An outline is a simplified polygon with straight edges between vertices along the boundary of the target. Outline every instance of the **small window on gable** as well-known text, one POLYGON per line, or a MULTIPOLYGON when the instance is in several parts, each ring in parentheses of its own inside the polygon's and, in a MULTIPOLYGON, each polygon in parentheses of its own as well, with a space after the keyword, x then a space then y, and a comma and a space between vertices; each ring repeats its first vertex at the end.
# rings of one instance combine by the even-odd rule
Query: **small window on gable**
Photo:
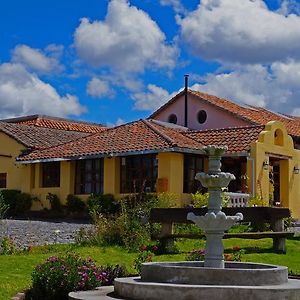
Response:
POLYGON ((277 129, 276 131, 275 129, 274 138, 274 144, 279 146, 283 146, 283 133, 281 129, 277 129))
POLYGON ((205 110, 200 110, 197 115, 197 119, 200 124, 206 123, 205 122, 207 119, 207 114, 205 110))
POLYGON ((0 188, 6 188, 7 186, 7 173, 0 173, 0 188))
POLYGON ((171 114, 168 118, 168 122, 170 123, 177 124, 177 118, 176 114, 171 114))

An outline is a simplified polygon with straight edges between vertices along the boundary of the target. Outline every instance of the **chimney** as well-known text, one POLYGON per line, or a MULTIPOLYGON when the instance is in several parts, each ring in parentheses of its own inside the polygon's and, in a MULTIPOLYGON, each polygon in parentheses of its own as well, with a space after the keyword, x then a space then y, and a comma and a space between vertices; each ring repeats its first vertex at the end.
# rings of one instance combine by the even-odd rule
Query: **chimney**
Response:
POLYGON ((188 127, 188 79, 189 75, 184 75, 185 81, 185 85, 184 94, 185 98, 183 99, 185 99, 184 116, 184 126, 187 127, 188 127))

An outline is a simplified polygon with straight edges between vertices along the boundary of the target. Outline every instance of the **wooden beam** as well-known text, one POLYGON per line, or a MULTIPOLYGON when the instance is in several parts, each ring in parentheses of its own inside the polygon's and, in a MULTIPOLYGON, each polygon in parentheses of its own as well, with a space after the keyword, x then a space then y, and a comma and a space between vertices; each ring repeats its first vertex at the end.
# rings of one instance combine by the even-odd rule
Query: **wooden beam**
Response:
POLYGON ((0 154, 0 157, 11 158, 13 157, 10 155, 0 154))

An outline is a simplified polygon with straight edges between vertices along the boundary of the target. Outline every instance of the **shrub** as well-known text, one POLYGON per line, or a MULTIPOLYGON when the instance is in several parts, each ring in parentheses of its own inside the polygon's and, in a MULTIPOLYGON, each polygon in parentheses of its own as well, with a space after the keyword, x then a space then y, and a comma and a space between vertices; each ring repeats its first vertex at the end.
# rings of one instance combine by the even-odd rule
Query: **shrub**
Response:
POLYGON ((80 212, 84 211, 86 206, 84 202, 78 197, 70 194, 70 195, 67 196, 66 207, 69 212, 80 212))
POLYGON ((92 194, 88 197, 87 202, 87 206, 90 213, 91 214, 114 214, 118 212, 120 208, 120 204, 115 200, 113 195, 111 194, 92 194))
POLYGON ((257 195, 255 196, 253 196, 249 198, 247 205, 249 207, 258 207, 262 206, 265 207, 269 206, 269 201, 262 198, 261 196, 257 195))
POLYGON ((95 223, 96 230, 95 233, 90 235, 86 232, 84 230, 79 233, 76 240, 80 243, 86 243, 106 245, 119 245, 124 247, 129 251, 135 251, 139 250, 141 246, 149 243, 151 234, 148 220, 151 208, 156 207, 164 207, 176 203, 175 199, 171 193, 164 193, 159 195, 153 194, 139 193, 141 194, 133 194, 121 199, 118 203, 118 213, 112 214, 111 204, 114 202, 111 195, 106 195, 107 202, 103 197, 92 195, 89 197, 88 204, 91 215, 95 223))
POLYGON ((26 193, 22 193, 18 190, 2 190, 0 193, 1 202, 6 206, 6 211, 8 215, 15 215, 26 212, 27 211, 31 208, 33 199, 31 195, 26 193))
POLYGON ((54 299, 68 299, 68 293, 72 291, 85 290, 93 289, 106 281, 107 274, 103 272, 101 268, 97 267, 93 261, 89 259, 85 259, 73 254, 67 254, 65 257, 59 257, 51 256, 43 263, 36 267, 32 274, 32 286, 30 290, 27 294, 27 299, 43 299, 47 300, 54 299))
POLYGON ((92 228, 88 229, 82 227, 76 232, 75 237, 75 243, 79 245, 100 244, 94 240, 98 236, 97 233, 96 229, 92 228))
POLYGON ((22 192, 18 190, 8 189, 4 189, 6 190, 1 190, 0 193, 2 195, 4 203, 9 206, 8 212, 7 210, 8 215, 12 215, 15 214, 15 210, 18 198, 18 195, 22 192))
POLYGON ((232 249, 228 249, 233 253, 225 253, 224 255, 224 259, 227 261, 235 261, 240 262, 242 261, 242 257, 245 253, 245 250, 243 249, 238 245, 234 246, 233 245, 232 249))
POLYGON ((3 219, 5 216, 9 208, 9 205, 4 202, 4 198, 2 193, 0 193, 0 219, 3 219))
POLYGON ((91 241, 94 245, 98 243, 102 245, 117 245, 124 246, 123 237, 125 224, 124 219, 122 215, 118 216, 110 216, 110 217, 100 214, 99 215, 95 215, 94 220, 96 229, 96 233, 95 236, 91 236, 90 239, 90 243, 91 241))
MULTIPOLYGON (((192 194, 192 205, 195 207, 199 207, 199 208, 203 207, 207 207, 208 204, 209 194, 207 193, 202 194, 202 193, 198 191, 194 194, 192 194)), ((222 202, 222 207, 227 207, 230 199, 231 198, 224 193, 221 194, 222 202)))
POLYGON ((150 225, 147 221, 149 216, 150 210, 157 201, 157 197, 149 196, 145 194, 145 198, 140 195, 132 195, 120 200, 120 212, 117 214, 106 214, 93 212, 92 216, 95 223, 96 231, 94 235, 89 237, 82 231, 80 236, 77 238, 85 243, 89 242, 93 244, 110 245, 118 245, 123 246, 130 251, 137 251, 141 245, 146 244, 150 241, 150 225))
POLYGON ((15 243, 13 239, 12 238, 8 236, 4 236, 1 242, 0 246, 1 250, 1 254, 6 255, 8 255, 13 254, 17 252, 17 248, 15 243))
POLYGON ((164 192, 162 193, 158 193, 157 196, 157 203, 155 203, 155 207, 162 208, 168 208, 179 207, 180 203, 180 198, 178 194, 168 192, 164 192))
POLYGON ((139 274, 141 274, 141 269, 142 263, 148 262, 152 262, 153 253, 149 251, 140 251, 138 255, 134 261, 134 267, 138 273, 139 274))
POLYGON ((115 278, 125 277, 129 274, 128 273, 125 267, 117 264, 118 265, 112 265, 100 266, 100 271, 101 269, 102 274, 106 274, 105 277, 105 281, 103 282, 102 283, 103 286, 112 285, 114 281, 115 278))
POLYGON ((48 193, 46 197, 46 200, 48 200, 50 204, 51 209, 55 211, 60 211, 62 207, 61 208, 61 203, 59 197, 57 195, 50 193, 48 193))
POLYGON ((21 193, 17 195, 17 201, 15 207, 15 211, 14 209, 15 214, 23 213, 31 209, 33 199, 31 195, 26 193, 21 193))
POLYGON ((204 259, 205 254, 205 250, 203 249, 195 249, 193 250, 189 253, 187 254, 186 259, 188 261, 203 261, 204 259))
POLYGON ((155 254, 157 254, 161 253, 161 246, 158 241, 158 243, 152 243, 145 245, 140 246, 140 251, 149 251, 155 254))

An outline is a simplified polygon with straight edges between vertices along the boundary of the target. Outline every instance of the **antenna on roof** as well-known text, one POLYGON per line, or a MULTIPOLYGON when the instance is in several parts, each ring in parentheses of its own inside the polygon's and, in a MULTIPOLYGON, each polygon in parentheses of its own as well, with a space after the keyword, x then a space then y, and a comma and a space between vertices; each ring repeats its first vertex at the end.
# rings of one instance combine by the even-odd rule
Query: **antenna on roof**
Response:
POLYGON ((187 127, 188 125, 188 79, 189 75, 187 73, 185 76, 184 74, 185 82, 185 86, 184 93, 185 99, 185 103, 184 120, 184 126, 187 127))

